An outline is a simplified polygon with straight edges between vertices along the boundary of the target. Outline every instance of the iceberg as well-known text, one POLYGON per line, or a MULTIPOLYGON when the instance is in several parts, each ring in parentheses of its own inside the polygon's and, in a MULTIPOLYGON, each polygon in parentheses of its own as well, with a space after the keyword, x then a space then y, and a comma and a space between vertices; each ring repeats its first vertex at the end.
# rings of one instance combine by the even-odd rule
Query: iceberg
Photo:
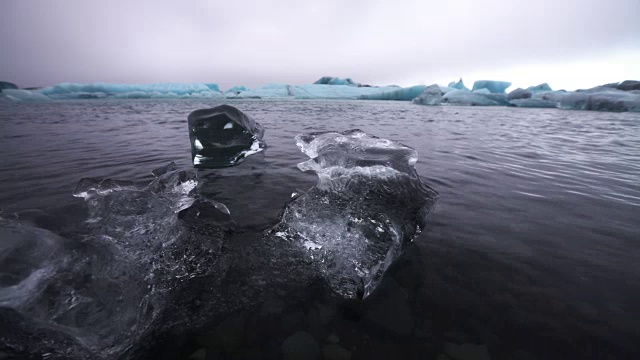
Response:
POLYGON ((404 88, 390 88, 392 89, 384 88, 380 88, 379 92, 376 92, 372 94, 362 95, 358 98, 365 100, 391 100, 410 101, 414 99, 423 93, 426 87, 425 85, 417 85, 412 87, 404 88))
POLYGON ((384 91, 390 91, 395 90, 398 88, 388 87, 377 88, 375 87, 359 87, 344 85, 326 85, 309 84, 305 85, 300 85, 292 87, 292 91, 296 99, 358 99, 362 96, 378 93, 384 91))
POLYGON ((0 81, 0 92, 1 92, 6 89, 18 89, 18 86, 12 83, 3 81, 0 81))
POLYGON ((442 97, 442 103, 445 103, 453 105, 474 106, 509 106, 510 104, 507 98, 506 94, 501 94, 487 93, 484 89, 479 92, 471 92, 464 90, 458 90, 449 92, 442 97))
POLYGON ((561 98, 559 102, 558 107, 562 109, 577 110, 599 111, 620 112, 640 112, 640 94, 632 93, 624 91, 612 89, 608 91, 588 92, 576 92, 568 93, 561 98))
POLYGON ((131 98, 135 99, 146 98, 224 98, 217 84, 209 83, 210 84, 198 83, 192 84, 170 83, 146 84, 122 84, 100 83, 87 84, 69 83, 62 83, 54 86, 31 90, 21 90, 21 93, 13 94, 12 99, 22 101, 41 101, 55 99, 88 99, 111 98, 131 98))
POLYGON ((551 87, 546 83, 543 83, 536 86, 532 86, 527 88, 528 91, 532 93, 546 92, 550 92, 553 91, 551 87))
POLYGON ((508 96, 508 100, 526 99, 531 98, 533 94, 532 93, 531 91, 527 89, 527 90, 521 88, 517 88, 509 93, 508 96))
POLYGON ((417 97, 412 100, 414 104, 427 105, 440 105, 442 98, 442 92, 441 88, 437 85, 430 85, 424 89, 423 93, 417 97))
POLYGON ((309 263, 318 270, 329 286, 336 292, 347 298, 365 298, 375 289, 386 270, 400 254, 405 246, 417 236, 426 224, 426 218, 436 202, 437 193, 422 182, 415 169, 418 153, 413 149, 401 144, 369 135, 359 130, 350 130, 341 133, 333 132, 302 134, 296 136, 297 146, 311 159, 297 165, 301 171, 314 171, 318 177, 318 184, 302 195, 296 197, 286 206, 280 223, 270 230, 270 234, 298 247, 309 263))
POLYGON ((228 99, 255 99, 272 98, 305 99, 358 99, 364 96, 399 90, 395 87, 360 87, 345 85, 312 84, 298 85, 274 84, 269 84, 262 87, 239 92, 236 94, 225 94, 228 99))
POLYGON ((626 80, 616 85, 616 89, 624 91, 632 91, 637 90, 635 91, 640 91, 640 81, 632 80, 626 80))
POLYGON ((39 102, 52 100, 50 98, 36 91, 25 90, 19 89, 2 89, 2 94, 8 98, 15 101, 34 102, 39 102))
POLYGON ((271 83, 272 84, 267 84, 259 88, 252 89, 248 89, 235 94, 231 93, 226 95, 227 98, 250 99, 275 98, 282 98, 293 97, 294 95, 292 90, 293 86, 285 84, 271 83))
POLYGON ((350 78, 342 78, 326 76, 323 76, 318 80, 313 83, 313 84, 334 85, 340 85, 357 86, 361 86, 360 84, 355 82, 350 78))
POLYGON ((474 83, 472 91, 483 89, 488 89, 492 93, 499 94, 503 94, 508 87, 512 84, 509 82, 501 81, 487 80, 479 80, 474 83))
POLYGON ((459 78, 461 79, 457 82, 450 82, 448 85, 449 88, 452 88, 460 90, 465 90, 470 91, 464 84, 462 78, 459 78))
POLYGON ((228 105, 223 105, 210 109, 202 109, 194 111, 188 116, 189 135, 190 139, 193 165, 197 168, 216 168, 236 165, 246 157, 264 150, 267 146, 262 140, 265 130, 261 125, 236 108, 228 105))

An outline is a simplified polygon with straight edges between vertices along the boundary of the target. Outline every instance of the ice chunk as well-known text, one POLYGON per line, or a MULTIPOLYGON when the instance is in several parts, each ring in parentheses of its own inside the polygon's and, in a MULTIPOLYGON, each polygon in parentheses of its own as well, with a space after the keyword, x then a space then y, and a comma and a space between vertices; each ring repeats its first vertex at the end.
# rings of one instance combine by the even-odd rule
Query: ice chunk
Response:
POLYGON ((410 101, 422 94, 426 86, 424 85, 417 85, 412 87, 396 89, 398 88, 386 89, 382 89, 378 92, 372 94, 364 95, 360 96, 360 99, 369 100, 393 100, 410 101))
POLYGON ((300 150, 312 159, 297 165, 302 171, 315 171, 319 178, 317 185, 288 204, 282 216, 282 222, 271 231, 273 236, 285 239, 295 244, 315 268, 319 270, 331 288, 346 298, 365 297, 371 293, 388 267, 400 254, 404 246, 415 238, 426 224, 426 217, 436 201, 437 193, 423 183, 415 170, 417 152, 413 149, 398 143, 368 135, 357 129, 341 133, 331 132, 297 135, 296 140, 300 150))
POLYGON ((314 84, 335 85, 361 86, 360 85, 360 84, 355 82, 350 78, 341 78, 335 77, 326 76, 322 77, 318 80, 314 82, 314 84))
POLYGON ((521 88, 517 88, 509 93, 508 96, 508 100, 525 99, 531 98, 532 97, 532 93, 531 91, 527 89, 527 90, 521 88))
POLYGON ((528 91, 534 94, 536 93, 543 92, 548 92, 553 91, 550 86, 546 83, 543 83, 536 86, 531 86, 527 88, 528 91))
POLYGON ((446 103, 454 105, 477 106, 502 106, 509 105, 506 94, 495 94, 491 93, 487 94, 480 92, 469 92, 465 90, 457 90, 445 94, 442 99, 442 103, 446 103))
POLYGON ((440 105, 442 98, 442 93, 441 88, 437 85, 431 85, 426 87, 421 95, 413 99, 413 103, 424 105, 440 105))
POLYGON ((3 81, 0 81, 0 92, 1 92, 6 89, 18 89, 18 86, 12 83, 3 81))
POLYGON ((247 156, 263 151, 266 145, 262 140, 264 133, 263 127, 238 109, 228 105, 222 105, 214 108, 197 110, 191 113, 188 117, 189 134, 191 143, 192 158, 194 166, 198 168, 215 168, 236 165, 247 156))
POLYGON ((5 89, 1 91, 6 97, 12 100, 16 101, 33 102, 50 101, 51 99, 45 95, 44 95, 37 91, 24 90, 20 89, 5 89))
MULTIPOLYGON (((65 231, 67 238, 22 222, 0 220, 0 307, 9 307, 38 325, 38 337, 46 327, 69 334, 91 352, 92 356, 74 356, 67 344, 51 343, 47 345, 63 358, 121 358, 123 352, 140 342, 143 335, 151 330, 152 323, 161 320, 165 323, 177 290, 182 293, 186 281, 214 273, 220 269, 219 261, 227 237, 225 229, 230 218, 226 206, 209 199, 201 199, 191 191, 195 186, 195 171, 181 171, 170 165, 153 171, 159 176, 147 186, 128 186, 126 182, 98 179, 84 179, 78 184, 76 195, 84 194, 88 218, 71 231, 65 231)), ((37 347, 38 341, 25 337, 21 346, 37 347)))
POLYGON ((465 90, 469 91, 469 90, 464 84, 462 78, 459 78, 461 79, 457 82, 453 82, 449 83, 448 87, 460 90, 465 90))
POLYGON ((505 93, 505 91, 512 83, 503 81, 485 80, 479 80, 474 83, 472 91, 473 90, 488 89, 491 93, 500 94, 505 93))

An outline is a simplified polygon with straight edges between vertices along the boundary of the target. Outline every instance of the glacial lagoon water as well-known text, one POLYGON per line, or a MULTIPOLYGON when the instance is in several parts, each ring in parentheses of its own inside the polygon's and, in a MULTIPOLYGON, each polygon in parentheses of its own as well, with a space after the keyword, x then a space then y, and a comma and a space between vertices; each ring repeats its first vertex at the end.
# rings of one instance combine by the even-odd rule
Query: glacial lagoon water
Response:
POLYGON ((0 333, 2 353, 19 358, 121 358, 185 359, 194 353, 205 358, 278 358, 296 351, 327 357, 348 351, 352 359, 460 357, 464 351, 494 359, 634 358, 640 351, 640 145, 640 114, 487 107, 420 106, 405 102, 369 101, 303 101, 225 100, 264 126, 267 149, 235 167, 192 173, 187 117, 191 111, 222 104, 224 100, 121 100, 111 99, 36 103, 0 102, 0 231, 0 333), (354 129, 400 143, 418 151, 417 174, 440 194, 424 228, 389 269, 376 290, 363 300, 347 299, 333 291, 327 278, 309 271, 315 260, 299 257, 290 244, 264 234, 280 221, 293 193, 304 194, 318 182, 316 174, 300 171, 296 164, 309 160, 296 145, 297 134, 354 129), (121 191, 86 200, 72 195, 97 184, 86 181, 76 188, 82 178, 112 178, 121 191), (197 180, 202 195, 196 213, 182 212, 186 194, 197 180), (173 161, 171 168, 150 174, 173 161))

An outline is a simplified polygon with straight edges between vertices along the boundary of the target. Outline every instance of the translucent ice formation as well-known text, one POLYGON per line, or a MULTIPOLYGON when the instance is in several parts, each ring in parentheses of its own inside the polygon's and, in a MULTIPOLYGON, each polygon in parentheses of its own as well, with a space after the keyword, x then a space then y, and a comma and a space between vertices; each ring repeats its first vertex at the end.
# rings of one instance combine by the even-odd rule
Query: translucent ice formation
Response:
MULTIPOLYGON (((158 177, 147 186, 106 179, 82 179, 73 194, 85 199, 88 214, 83 222, 62 236, 24 222, 0 219, 0 307, 13 309, 37 326, 32 329, 35 336, 22 340, 33 354, 47 354, 52 358, 70 359, 77 358, 115 359, 143 336, 171 304, 171 293, 186 281, 220 271, 218 262, 227 235, 223 227, 213 221, 198 224, 199 232, 192 231, 189 214, 200 201, 194 193, 197 181, 193 172, 179 170, 171 164, 154 172, 158 177), (48 343, 40 338, 46 329, 53 329, 75 341, 67 343, 58 341, 48 343), (79 355, 78 347, 85 348, 92 356, 79 355), (72 347, 69 343, 81 344, 72 347)), ((217 219, 227 220, 229 216, 225 206, 208 199, 217 219)))
POLYGON ((474 83, 472 91, 483 89, 488 89, 491 93, 500 94, 505 93, 505 90, 512 84, 509 82, 502 81, 486 80, 479 80, 474 83))
POLYGON ((442 98, 442 93, 441 88, 437 85, 431 85, 426 87, 421 95, 413 99, 413 103, 424 105, 440 105, 442 98))
POLYGON ((296 140, 300 150, 312 159, 297 165, 302 171, 314 171, 318 176, 318 184, 306 193, 294 199, 285 209, 281 223, 271 230, 273 234, 295 244, 305 253, 308 259, 320 272, 332 289, 347 298, 366 297, 372 292, 389 266, 400 254, 404 246, 415 238, 426 224, 426 218, 436 201, 437 193, 423 183, 414 168, 418 153, 413 149, 398 143, 368 135, 357 129, 341 133, 331 132, 297 135, 296 140))
POLYGON ((188 117, 189 135, 190 139, 193 164, 196 168, 215 168, 236 165, 247 156, 263 151, 266 145, 262 140, 264 133, 263 127, 238 109, 228 105, 222 105, 214 108, 197 110, 191 113, 188 117))

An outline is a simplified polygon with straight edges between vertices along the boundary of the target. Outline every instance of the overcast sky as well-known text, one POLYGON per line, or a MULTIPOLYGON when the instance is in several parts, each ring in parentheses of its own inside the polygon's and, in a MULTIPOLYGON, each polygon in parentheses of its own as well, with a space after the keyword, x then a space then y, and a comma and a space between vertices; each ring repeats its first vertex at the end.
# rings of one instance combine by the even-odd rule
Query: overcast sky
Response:
POLYGON ((576 89, 629 79, 640 79, 640 0, 455 0, 419 1, 389 0, 286 0, 282 1, 202 0, 0 0, 0 79, 14 82, 23 87, 50 85, 62 82, 152 83, 157 82, 217 82, 224 88, 242 84, 252 87, 271 82, 298 84, 309 83, 324 75, 352 77, 355 81, 377 85, 445 84, 462 77, 469 86, 477 79, 509 80, 517 87, 547 82, 555 89, 576 89))

